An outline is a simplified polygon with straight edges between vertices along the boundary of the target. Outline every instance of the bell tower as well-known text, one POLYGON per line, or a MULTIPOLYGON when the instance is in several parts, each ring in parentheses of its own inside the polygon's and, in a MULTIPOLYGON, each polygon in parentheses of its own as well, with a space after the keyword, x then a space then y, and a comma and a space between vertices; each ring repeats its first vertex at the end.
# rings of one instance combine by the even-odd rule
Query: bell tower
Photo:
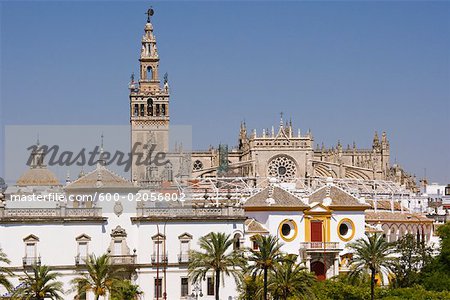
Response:
POLYGON ((147 12, 147 21, 144 28, 144 34, 141 41, 140 64, 139 78, 136 83, 133 73, 129 87, 131 137, 132 164, 131 171, 131 179, 141 183, 149 180, 147 171, 149 167, 143 161, 152 150, 151 158, 154 158, 157 152, 162 152, 167 153, 169 149, 169 88, 167 74, 164 77, 164 83, 162 87, 159 77, 159 57, 157 49, 156 38, 153 32, 153 26, 151 19, 155 11, 151 8, 147 12))

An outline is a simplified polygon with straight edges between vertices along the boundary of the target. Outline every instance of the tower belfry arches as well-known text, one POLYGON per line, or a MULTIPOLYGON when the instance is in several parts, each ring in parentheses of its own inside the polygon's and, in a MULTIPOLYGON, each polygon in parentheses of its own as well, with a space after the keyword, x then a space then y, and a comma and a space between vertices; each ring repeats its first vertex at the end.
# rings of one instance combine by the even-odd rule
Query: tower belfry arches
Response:
POLYGON ((155 145, 155 152, 168 152, 169 144, 169 122, 170 118, 169 99, 169 91, 166 77, 162 87, 159 75, 159 63, 160 59, 158 54, 156 37, 154 33, 153 20, 154 10, 151 8, 145 13, 147 16, 141 41, 141 51, 139 57, 139 78, 136 83, 133 77, 130 86, 130 114, 131 136, 131 148, 133 155, 133 163, 131 169, 131 178, 139 183, 145 182, 149 172, 149 166, 136 164, 139 155, 147 155, 145 147, 150 139, 155 145))

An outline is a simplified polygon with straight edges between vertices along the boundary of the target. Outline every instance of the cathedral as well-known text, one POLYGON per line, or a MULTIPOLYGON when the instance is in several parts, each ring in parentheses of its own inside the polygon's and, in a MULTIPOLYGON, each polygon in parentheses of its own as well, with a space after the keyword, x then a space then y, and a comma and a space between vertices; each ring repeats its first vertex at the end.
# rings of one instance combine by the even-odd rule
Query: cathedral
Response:
POLYGON ((241 124, 238 136, 238 143, 234 148, 224 145, 204 151, 193 151, 188 154, 182 154, 179 148, 169 153, 170 100, 169 85, 166 74, 162 86, 159 74, 159 57, 153 26, 151 22, 152 11, 149 11, 141 43, 141 51, 139 59, 140 67, 139 78, 136 83, 133 75, 129 85, 130 97, 131 149, 136 149, 138 153, 145 155, 151 149, 164 152, 170 157, 169 163, 163 166, 136 164, 138 155, 134 155, 131 180, 142 186, 153 184, 169 179, 168 173, 197 178, 214 177, 239 177, 254 178, 257 184, 273 177, 285 182, 291 182, 301 180, 307 182, 314 178, 333 178, 363 180, 391 180, 411 189, 416 189, 414 178, 406 173, 398 165, 390 166, 390 147, 386 132, 382 132, 381 139, 375 131, 371 150, 357 148, 355 143, 343 147, 340 142, 333 148, 316 145, 311 130, 304 134, 292 127, 292 121, 284 122, 281 114, 279 125, 258 133, 256 129, 248 131, 245 122, 241 124))

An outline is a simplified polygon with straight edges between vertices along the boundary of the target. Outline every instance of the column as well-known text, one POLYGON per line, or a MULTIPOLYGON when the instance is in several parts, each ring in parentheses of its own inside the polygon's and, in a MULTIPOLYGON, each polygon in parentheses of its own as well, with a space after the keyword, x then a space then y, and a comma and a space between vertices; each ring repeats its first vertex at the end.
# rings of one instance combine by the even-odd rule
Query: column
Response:
POLYGON ((311 271, 311 256, 310 254, 306 254, 306 266, 307 270, 311 271))
POLYGON ((335 254, 334 261, 334 276, 338 276, 339 274, 339 255, 337 254, 335 254))

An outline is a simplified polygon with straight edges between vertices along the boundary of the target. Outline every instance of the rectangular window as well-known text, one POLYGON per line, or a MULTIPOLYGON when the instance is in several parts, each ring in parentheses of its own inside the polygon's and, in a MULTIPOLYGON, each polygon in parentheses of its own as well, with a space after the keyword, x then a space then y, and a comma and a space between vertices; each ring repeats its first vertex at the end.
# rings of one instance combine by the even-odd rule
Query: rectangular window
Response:
POLYGON ((446 196, 450 196, 450 186, 446 186, 448 187, 445 187, 445 194, 446 196))
POLYGON ((162 279, 160 278, 155 278, 154 281, 154 298, 158 297, 161 298, 162 298, 162 279))
POLYGON ((258 243, 256 241, 252 241, 252 246, 253 250, 258 250, 258 243))
POLYGON ((79 250, 78 254, 82 259, 86 258, 88 256, 87 249, 87 243, 85 242, 81 242, 79 243, 78 252, 79 250))
POLYGON ((26 257, 33 258, 35 257, 35 244, 33 243, 27 243, 26 246, 26 257))
POLYGON ((187 254, 189 251, 189 241, 181 241, 181 254, 187 254))
POLYGON ((207 280, 207 295, 209 296, 213 296, 214 294, 215 287, 214 285, 214 281, 213 277, 208 277, 207 280))
POLYGON ((121 241, 117 241, 115 242, 114 243, 114 255, 121 255, 122 253, 122 243, 121 241))
POLYGON ((155 263, 157 261, 162 262, 165 258, 165 256, 163 252, 164 248, 163 241, 161 240, 155 240, 153 246, 153 259, 155 263))
POLYGON ((181 297, 187 297, 189 293, 188 278, 186 277, 182 277, 181 280, 181 297))

